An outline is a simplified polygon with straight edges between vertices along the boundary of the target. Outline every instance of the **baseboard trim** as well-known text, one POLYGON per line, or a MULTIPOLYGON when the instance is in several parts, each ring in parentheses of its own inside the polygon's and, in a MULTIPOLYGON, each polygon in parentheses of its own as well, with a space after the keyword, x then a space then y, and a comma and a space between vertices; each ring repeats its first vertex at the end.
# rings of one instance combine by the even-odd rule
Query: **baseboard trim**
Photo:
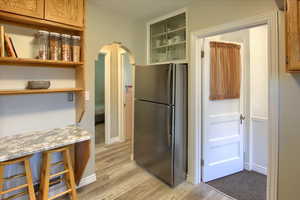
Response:
POLYGON ((267 175, 267 168, 260 165, 254 164, 252 164, 252 170, 262 174, 267 175))
POLYGON ((251 171, 250 166, 250 164, 249 163, 245 163, 244 165, 244 169, 248 171, 251 171))
POLYGON ((261 174, 267 175, 267 169, 266 167, 253 163, 255 164, 245 163, 244 165, 244 169, 248 171, 253 171, 257 172, 261 174))
POLYGON ((186 181, 189 183, 194 185, 195 184, 195 180, 194 182, 193 176, 191 176, 188 172, 186 176, 186 181))
POLYGON ((77 187, 77 188, 81 188, 82 187, 90 184, 96 181, 97 180, 96 175, 96 173, 92 174, 92 175, 82 178, 78 186, 77 187))
POLYGON ((119 137, 114 137, 110 139, 110 144, 113 144, 118 142, 122 142, 125 140, 123 140, 119 137))

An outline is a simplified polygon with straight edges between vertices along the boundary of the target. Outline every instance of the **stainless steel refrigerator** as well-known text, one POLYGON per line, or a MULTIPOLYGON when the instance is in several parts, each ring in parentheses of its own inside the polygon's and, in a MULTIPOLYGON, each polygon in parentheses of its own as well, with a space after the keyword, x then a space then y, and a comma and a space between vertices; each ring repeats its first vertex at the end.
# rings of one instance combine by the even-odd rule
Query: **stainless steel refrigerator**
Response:
POLYGON ((137 164, 164 182, 173 187, 181 183, 186 179, 187 161, 187 64, 165 64, 161 65, 136 66, 135 71, 135 99, 134 130, 134 158, 137 164))

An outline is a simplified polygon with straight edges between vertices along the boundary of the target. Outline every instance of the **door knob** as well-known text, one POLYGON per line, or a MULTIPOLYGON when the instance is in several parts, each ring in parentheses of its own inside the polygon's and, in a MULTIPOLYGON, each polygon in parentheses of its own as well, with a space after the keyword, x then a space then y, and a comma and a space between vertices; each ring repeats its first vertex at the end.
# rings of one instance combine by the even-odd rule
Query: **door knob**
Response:
POLYGON ((241 114, 240 115, 240 124, 243 124, 243 121, 247 118, 241 114))

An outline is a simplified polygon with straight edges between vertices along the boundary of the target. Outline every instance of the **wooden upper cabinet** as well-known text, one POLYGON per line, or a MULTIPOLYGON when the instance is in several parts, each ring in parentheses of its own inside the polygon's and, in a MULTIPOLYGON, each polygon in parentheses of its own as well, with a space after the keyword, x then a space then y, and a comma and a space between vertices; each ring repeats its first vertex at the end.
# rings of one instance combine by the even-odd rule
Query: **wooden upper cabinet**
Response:
POLYGON ((287 0, 286 3, 287 8, 286 11, 286 46, 287 66, 287 71, 290 72, 300 72, 300 0, 287 0))
POLYGON ((44 16, 44 0, 0 0, 0 10, 13 13, 22 15, 27 16, 38 18, 43 18, 44 16))
POLYGON ((84 14, 84 0, 45 0, 45 19, 48 20, 61 23, 75 26, 82 27, 84 22, 83 18, 84 14))

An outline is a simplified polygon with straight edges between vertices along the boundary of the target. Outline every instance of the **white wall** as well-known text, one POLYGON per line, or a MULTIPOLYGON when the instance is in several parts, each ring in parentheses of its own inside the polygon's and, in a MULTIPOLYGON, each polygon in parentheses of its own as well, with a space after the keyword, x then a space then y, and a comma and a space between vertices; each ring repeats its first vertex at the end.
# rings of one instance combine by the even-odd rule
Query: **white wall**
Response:
POLYGON ((279 75, 280 81, 279 88, 280 86, 280 96, 279 103, 280 101, 279 120, 279 167, 278 192, 279 196, 278 200, 299 199, 300 193, 299 187, 300 171, 300 161, 298 157, 300 150, 299 146, 300 136, 299 132, 300 128, 300 108, 299 104, 300 100, 300 74, 298 73, 291 74, 286 72, 285 38, 284 29, 285 25, 284 20, 284 13, 281 12, 279 17, 280 21, 279 31, 280 35, 279 39, 280 43, 279 49, 280 63, 279 75))
POLYGON ((130 59, 128 53, 125 53, 123 57, 124 59, 124 84, 125 82, 124 86, 132 86, 133 84, 133 68, 131 64, 130 63, 130 59))
POLYGON ((260 173, 267 174, 268 160, 268 35, 267 26, 262 26, 250 29, 250 96, 251 100, 250 109, 250 160, 249 164, 249 168, 260 173))

